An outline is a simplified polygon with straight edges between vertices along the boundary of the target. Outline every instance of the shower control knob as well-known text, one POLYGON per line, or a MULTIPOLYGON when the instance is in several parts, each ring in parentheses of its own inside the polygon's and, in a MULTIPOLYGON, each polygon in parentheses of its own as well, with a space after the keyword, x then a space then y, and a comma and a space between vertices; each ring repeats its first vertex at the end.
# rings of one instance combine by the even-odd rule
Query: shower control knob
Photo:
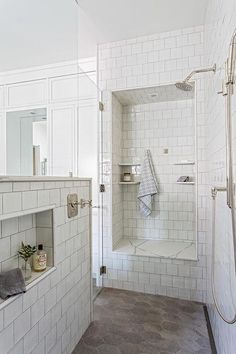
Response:
POLYGON ((223 94, 221 95, 226 96, 228 94, 227 89, 227 84, 225 80, 223 80, 222 85, 222 89, 216 93, 219 94, 223 94))

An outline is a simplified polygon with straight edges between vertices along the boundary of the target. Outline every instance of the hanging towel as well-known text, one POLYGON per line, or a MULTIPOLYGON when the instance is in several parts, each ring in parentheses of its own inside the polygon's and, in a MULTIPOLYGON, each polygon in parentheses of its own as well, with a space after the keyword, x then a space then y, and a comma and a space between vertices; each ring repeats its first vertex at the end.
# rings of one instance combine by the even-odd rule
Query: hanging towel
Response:
POLYGON ((0 296, 2 299, 6 299, 11 296, 19 294, 26 292, 25 282, 23 276, 22 271, 18 268, 9 271, 0 273, 0 296))
POLYGON ((143 165, 141 173, 141 181, 138 194, 139 205, 140 209, 141 215, 145 216, 149 216, 152 212, 152 206, 154 194, 155 195, 159 193, 158 186, 156 178, 153 164, 150 151, 148 150, 147 149, 145 156, 143 165))

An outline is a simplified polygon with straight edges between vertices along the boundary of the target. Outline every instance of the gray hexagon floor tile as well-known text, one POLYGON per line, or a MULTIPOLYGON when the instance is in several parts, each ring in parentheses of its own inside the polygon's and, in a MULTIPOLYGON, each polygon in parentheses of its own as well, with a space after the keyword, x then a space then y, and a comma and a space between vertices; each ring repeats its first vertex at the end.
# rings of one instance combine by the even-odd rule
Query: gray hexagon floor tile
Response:
POLYGON ((104 288, 95 301, 94 306, 94 319, 76 347, 73 354, 211 354, 211 350, 205 318, 202 305, 194 302, 169 298, 163 296, 149 295, 128 291, 104 288))

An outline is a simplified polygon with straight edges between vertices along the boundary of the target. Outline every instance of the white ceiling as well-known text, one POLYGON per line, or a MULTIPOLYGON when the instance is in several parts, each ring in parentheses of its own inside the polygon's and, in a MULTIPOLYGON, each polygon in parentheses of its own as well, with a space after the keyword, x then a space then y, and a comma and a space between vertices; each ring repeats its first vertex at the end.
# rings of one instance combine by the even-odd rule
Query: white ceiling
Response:
POLYGON ((78 7, 74 0, 0 0, 0 72, 9 70, 47 64, 75 59, 77 58, 77 30, 78 26, 77 11, 78 7))
POLYGON ((78 0, 79 5, 95 25, 99 32, 99 41, 113 41, 161 32, 170 31, 182 28, 199 25, 204 23, 205 11, 207 6, 208 0, 98 0, 78 0))
POLYGON ((119 40, 166 31, 202 24, 204 20, 204 16, 207 0, 98 0, 78 0, 80 9, 73 0, 0 0, 0 72, 10 70, 76 59, 78 55, 78 42, 79 44, 79 57, 83 58, 96 55, 96 43, 119 40))

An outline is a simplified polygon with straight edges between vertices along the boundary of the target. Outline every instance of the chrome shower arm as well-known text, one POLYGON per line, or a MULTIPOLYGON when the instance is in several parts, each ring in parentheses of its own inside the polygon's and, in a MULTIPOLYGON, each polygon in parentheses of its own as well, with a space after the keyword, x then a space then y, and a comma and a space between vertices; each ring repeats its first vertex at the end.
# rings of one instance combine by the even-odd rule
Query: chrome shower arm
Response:
POLYGON ((199 73, 210 72, 215 72, 216 70, 216 65, 215 63, 212 67, 199 69, 194 70, 185 78, 184 82, 188 82, 191 78, 194 75, 199 73))

